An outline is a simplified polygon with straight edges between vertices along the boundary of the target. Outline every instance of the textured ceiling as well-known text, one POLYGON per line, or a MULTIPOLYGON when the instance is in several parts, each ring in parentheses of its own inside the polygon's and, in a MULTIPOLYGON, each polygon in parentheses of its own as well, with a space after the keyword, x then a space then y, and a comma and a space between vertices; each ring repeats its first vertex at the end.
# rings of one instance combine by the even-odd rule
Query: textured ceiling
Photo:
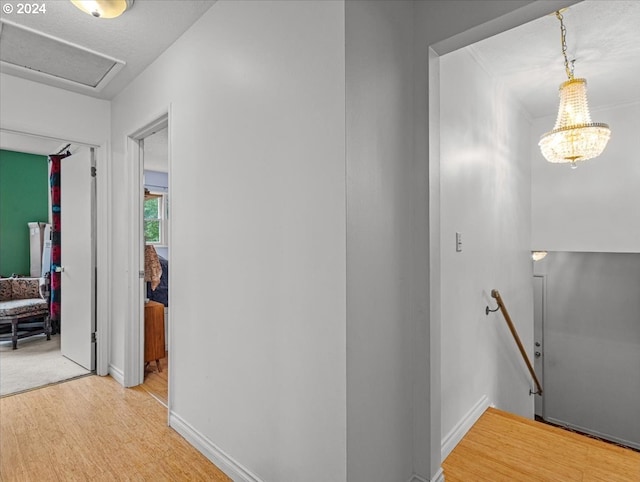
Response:
MULTIPOLYGON (((35 30, 71 43, 126 62, 125 66, 102 91, 88 94, 98 98, 111 99, 148 66, 214 4, 215 0, 136 0, 132 8, 120 17, 113 19, 98 19, 84 13, 67 0, 46 1, 46 12, 28 15, 17 13, 17 4, 29 2, 3 1, 3 6, 10 4, 14 7, 12 13, 5 13, 9 9, 3 8, 0 18, 35 30)), ((65 88, 87 94, 86 89, 65 88)))
MULTIPOLYGON (((66 0, 46 1, 47 13, 38 15, 22 15, 2 13, 0 18, 13 22, 126 62, 125 66, 101 92, 89 94, 100 98, 111 99, 152 62, 214 4, 216 0, 137 0, 132 9, 117 19, 97 19, 83 13, 66 0)), ((640 0, 585 0, 574 5, 564 12, 569 57, 576 60, 575 75, 587 79, 592 110, 600 106, 623 103, 640 97, 640 0)), ((469 49, 487 71, 511 90, 534 118, 554 114, 557 107, 557 88, 566 79, 560 45, 559 23, 555 16, 550 15, 474 44, 469 49)), ((2 4, 17 5, 18 1, 6 1, 2 4)))
MULTIPOLYGON (((575 77, 587 79, 589 105, 593 111, 600 107, 640 100, 640 0, 586 0, 572 6, 563 12, 569 60, 575 59, 575 77)), ((558 105, 558 86, 567 79, 561 47, 560 24, 557 18, 552 14, 477 43, 468 48, 485 69, 515 95, 533 118, 556 114, 558 105)), ((598 122, 597 116, 592 115, 593 121, 598 122)))

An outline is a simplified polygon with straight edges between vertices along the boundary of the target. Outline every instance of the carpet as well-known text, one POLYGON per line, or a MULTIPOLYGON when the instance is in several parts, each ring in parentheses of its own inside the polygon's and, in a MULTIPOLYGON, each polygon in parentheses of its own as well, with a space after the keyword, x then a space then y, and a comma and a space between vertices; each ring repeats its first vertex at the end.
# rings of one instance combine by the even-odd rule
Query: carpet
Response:
POLYGON ((45 335, 41 335, 18 340, 18 350, 12 350, 10 341, 6 342, 0 342, 0 396, 17 393, 92 373, 61 355, 60 346, 60 335, 53 335, 48 342, 45 335))

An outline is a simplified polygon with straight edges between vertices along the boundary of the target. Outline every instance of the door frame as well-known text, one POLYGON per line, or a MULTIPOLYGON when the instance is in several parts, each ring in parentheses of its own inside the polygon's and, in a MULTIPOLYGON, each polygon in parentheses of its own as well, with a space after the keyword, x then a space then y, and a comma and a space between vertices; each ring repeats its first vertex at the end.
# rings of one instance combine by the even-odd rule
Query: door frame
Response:
POLYGON ((96 178, 95 216, 96 232, 94 249, 96 253, 95 264, 96 271, 95 280, 96 350, 96 375, 105 376, 109 374, 111 342, 111 248, 110 235, 111 231, 111 206, 110 202, 111 166, 107 161, 111 154, 110 140, 104 140, 98 143, 94 140, 76 138, 72 136, 63 138, 34 130, 21 129, 2 125, 0 131, 13 134, 56 141, 63 145, 68 143, 72 145, 90 148, 94 149, 94 153, 97 173, 96 178))
MULTIPOLYGON (((533 277, 534 279, 539 278, 541 282, 541 298, 540 329, 541 349, 542 357, 540 371, 538 374, 542 385, 544 388, 544 377, 546 360, 544 353, 545 344, 544 339, 544 331, 545 321, 547 317, 547 274, 538 274, 534 273, 533 277)), ((541 397, 534 400, 540 403, 540 416, 545 420, 545 397, 544 392, 537 396, 541 397)), ((534 315, 534 344, 535 342, 536 327, 537 323, 534 315)), ((534 304, 536 303, 535 294, 535 287, 534 290, 534 304)), ((536 411, 534 407, 534 414, 537 415, 536 411)), ((535 353, 537 347, 533 347, 535 353)))
MULTIPOLYGON (((169 145, 168 154, 169 176, 169 185, 171 181, 171 140, 170 107, 127 136, 126 140, 128 167, 128 197, 130 206, 137 206, 137 209, 132 209, 129 221, 129 243, 128 270, 129 274, 128 305, 129 320, 125 329, 125 348, 124 355, 125 359, 124 386, 131 387, 142 384, 144 380, 144 299, 146 295, 144 291, 144 283, 140 277, 140 272, 144 272, 144 242, 142 213, 144 193, 143 179, 144 161, 144 139, 156 131, 166 126, 169 130, 169 145)), ((171 224, 168 226, 168 244, 171 245, 171 224)), ((171 330, 169 330, 168 339, 168 350, 171 351, 171 330)), ((169 303, 169 319, 172 319, 171 310, 172 303, 169 303)), ((171 299, 171 291, 168 298, 171 299)))
MULTIPOLYGON (((418 137, 414 145, 416 159, 425 159, 428 164, 428 220, 428 290, 426 294, 429 307, 427 345, 427 373, 426 388, 429 408, 428 423, 430 434, 419 434, 430 440, 430 451, 426 459, 434 481, 444 480, 441 464, 443 460, 441 451, 442 443, 441 427, 442 415, 441 378, 441 343, 442 309, 441 288, 443 284, 441 269, 441 225, 442 211, 440 193, 441 171, 440 136, 440 57, 511 29, 516 28, 559 9, 578 3, 583 0, 557 0, 557 5, 534 0, 515 8, 501 17, 491 18, 470 28, 463 29, 457 34, 433 43, 426 42, 418 52, 427 68, 417 75, 419 86, 424 89, 416 104, 418 110, 426 105, 426 119, 418 117, 417 130, 422 134, 426 131, 427 142, 425 143, 418 137)), ((422 453, 417 453, 415 460, 422 460, 422 453)), ((419 36, 417 43, 425 40, 419 36)), ((424 345, 419 352, 424 355, 424 345)), ((424 38, 426 32, 420 32, 424 38)))

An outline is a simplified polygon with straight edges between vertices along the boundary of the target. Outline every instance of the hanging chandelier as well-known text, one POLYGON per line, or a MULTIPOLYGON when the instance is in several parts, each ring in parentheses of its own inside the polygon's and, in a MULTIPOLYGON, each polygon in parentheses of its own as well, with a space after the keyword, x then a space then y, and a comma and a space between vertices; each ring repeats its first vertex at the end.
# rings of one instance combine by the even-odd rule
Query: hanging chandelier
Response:
POLYGON ((566 32, 561 11, 555 11, 556 16, 560 22, 562 47, 566 72, 568 79, 559 86, 559 95, 560 99, 558 115, 553 130, 542 135, 539 144, 542 154, 551 163, 571 163, 572 168, 578 167, 576 163, 597 157, 603 152, 608 142, 611 133, 607 124, 601 123, 592 123, 586 93, 586 80, 581 78, 574 78, 573 60, 570 65, 567 57, 566 32))

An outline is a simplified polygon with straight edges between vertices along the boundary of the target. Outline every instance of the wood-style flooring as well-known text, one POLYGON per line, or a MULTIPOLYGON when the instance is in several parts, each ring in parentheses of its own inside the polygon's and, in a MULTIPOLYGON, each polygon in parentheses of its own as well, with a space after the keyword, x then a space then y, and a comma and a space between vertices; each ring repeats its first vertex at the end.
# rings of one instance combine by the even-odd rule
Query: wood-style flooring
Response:
MULTIPOLYGON (((228 477, 166 424, 167 410, 142 387, 126 389, 109 377, 90 376, 0 399, 0 481, 155 481, 232 481, 228 477)), ((558 482, 581 481, 640 482, 640 453, 494 409, 488 409, 443 463, 446 482, 505 481, 513 482, 548 481, 558 482)))
POLYGON ((640 482, 640 453, 542 423, 490 408, 485 412, 443 463, 446 482, 503 481, 515 482, 546 481, 560 482, 579 481, 640 482))
POLYGON ((162 371, 159 371, 155 361, 151 362, 145 366, 144 381, 141 387, 155 397, 167 407, 168 401, 168 378, 169 374, 168 357, 166 353, 165 358, 160 360, 160 367, 162 371))
POLYGON ((142 388, 125 389, 110 377, 90 376, 0 399, 0 480, 4 482, 23 481, 35 482, 62 481, 231 481, 228 477, 173 430, 167 426, 167 409, 142 388))

